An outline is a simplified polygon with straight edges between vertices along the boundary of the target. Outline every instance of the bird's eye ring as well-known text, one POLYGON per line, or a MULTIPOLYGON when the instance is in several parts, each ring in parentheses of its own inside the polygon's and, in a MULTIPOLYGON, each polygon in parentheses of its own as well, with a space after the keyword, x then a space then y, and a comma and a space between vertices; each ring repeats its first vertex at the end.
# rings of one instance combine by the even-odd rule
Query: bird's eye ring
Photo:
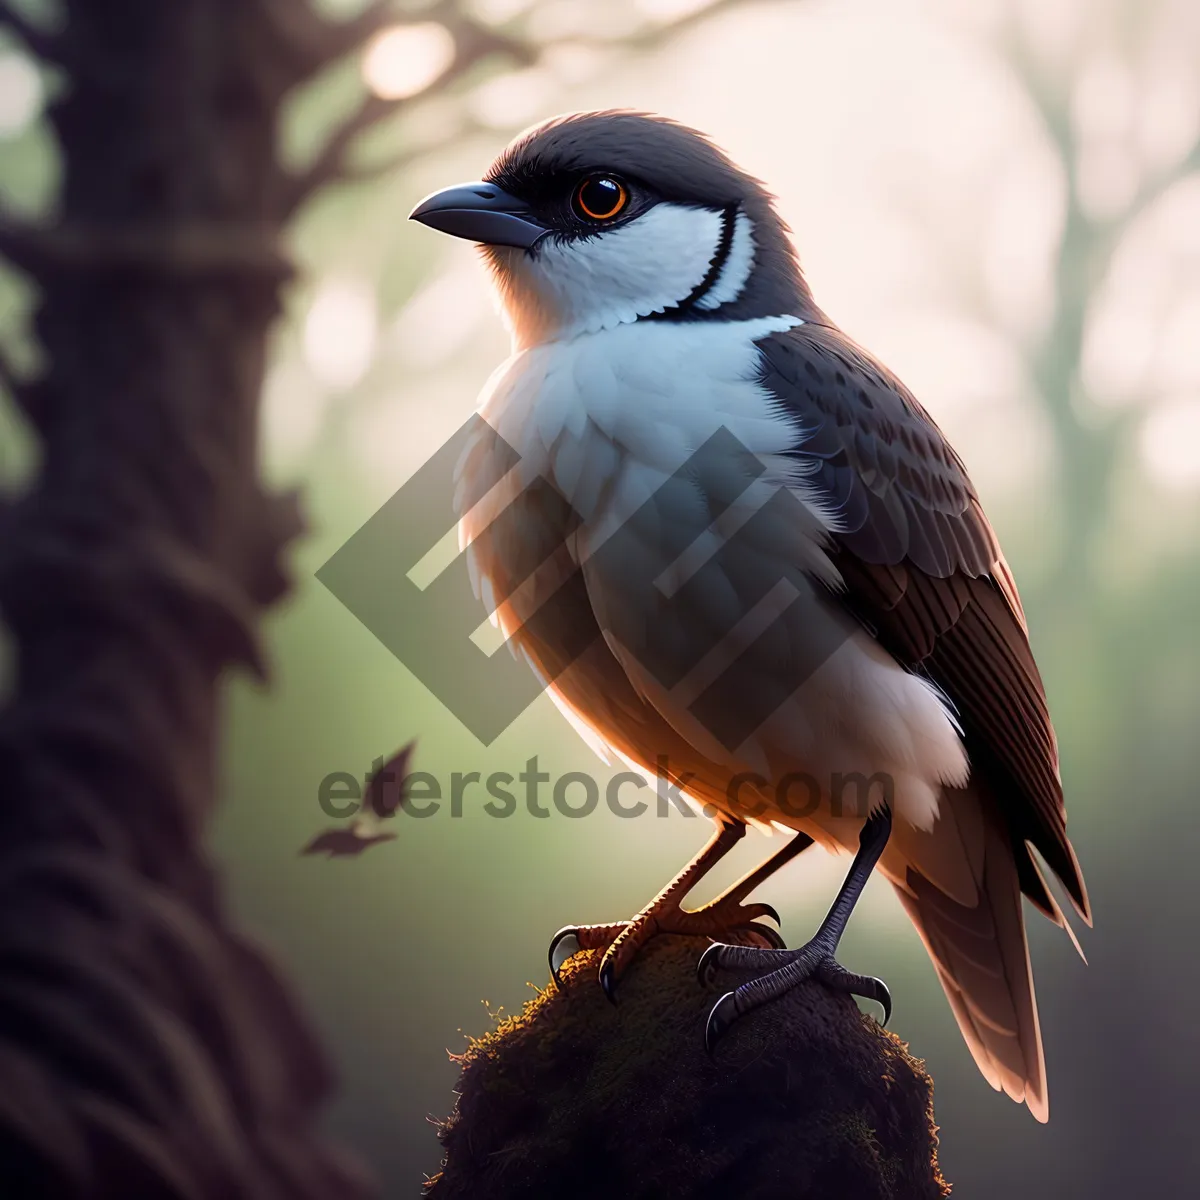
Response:
POLYGON ((630 195, 624 184, 611 176, 599 174, 586 177, 576 188, 572 200, 572 206, 577 216, 589 222, 607 221, 616 217, 626 208, 630 195))

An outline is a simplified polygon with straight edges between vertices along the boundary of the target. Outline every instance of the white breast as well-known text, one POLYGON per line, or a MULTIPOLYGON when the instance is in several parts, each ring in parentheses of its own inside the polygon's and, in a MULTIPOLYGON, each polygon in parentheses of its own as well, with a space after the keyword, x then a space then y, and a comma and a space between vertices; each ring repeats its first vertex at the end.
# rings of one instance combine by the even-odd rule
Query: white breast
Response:
POLYGON ((776 484, 798 479, 795 461, 782 457, 802 439, 802 429, 778 412, 757 379, 760 364, 754 341, 803 323, 787 316, 742 322, 716 323, 637 322, 531 347, 512 356, 495 374, 481 397, 480 414, 521 457, 519 477, 523 487, 538 475, 547 475, 587 523, 597 523, 619 506, 621 490, 637 490, 675 471, 722 427, 765 463, 776 484))
MULTIPOLYGON (((760 385, 756 340, 802 323, 787 316, 746 322, 637 322, 523 349, 498 371, 484 393, 481 413, 520 458, 516 467, 461 520, 461 533, 480 595, 508 592, 517 545, 480 534, 539 478, 549 479, 581 519, 576 532, 537 530, 538 536, 565 539, 554 572, 582 564, 593 613, 637 693, 719 771, 756 770, 772 777, 797 768, 811 773, 891 770, 904 785, 896 806, 918 826, 933 821, 941 782, 964 777, 965 761, 958 736, 935 694, 856 632, 752 738, 730 750, 688 711, 692 699, 731 661, 740 658, 768 675, 796 657, 797 640, 824 635, 843 617, 824 597, 840 580, 823 549, 829 517, 806 491, 803 471, 792 454, 805 434, 760 385), (705 531, 666 571, 651 571, 658 588, 645 587, 647 563, 660 563, 654 542, 663 525, 639 520, 637 537, 629 537, 629 520, 705 443, 724 428, 766 468, 718 519, 697 525, 705 531), (802 623, 784 630, 784 645, 766 649, 757 642, 765 618, 803 594, 810 599, 802 623), (676 604, 665 627, 659 609, 706 563, 703 584, 682 614, 676 604), (782 487, 798 498, 785 526, 763 521, 761 513, 782 487), (663 657, 677 662, 682 679, 666 688, 661 684, 663 657), (779 586, 748 616, 748 602, 774 582, 779 586), (621 552, 616 562, 602 550, 618 532, 621 552), (643 666, 652 647, 658 669, 643 666)), ((496 609, 506 634, 516 633, 557 583, 543 574, 496 609)), ((596 730, 622 754, 653 762, 652 748, 631 749, 619 730, 596 730)), ((487 469, 480 446, 466 452, 461 468, 463 483, 487 469)), ((587 722, 587 680, 570 696, 556 695, 587 722)), ((679 518, 678 512, 662 511, 661 523, 679 518)))

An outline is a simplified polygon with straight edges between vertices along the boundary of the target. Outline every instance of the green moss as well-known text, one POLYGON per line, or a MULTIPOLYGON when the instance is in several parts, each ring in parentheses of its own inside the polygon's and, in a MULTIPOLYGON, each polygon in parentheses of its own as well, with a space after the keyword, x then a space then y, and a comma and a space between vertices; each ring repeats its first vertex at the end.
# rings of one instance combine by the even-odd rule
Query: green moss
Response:
POLYGON ((561 991, 549 987, 470 1044, 462 1056, 458 1106, 441 1133, 447 1156, 443 1173, 431 1184, 430 1199, 533 1197, 708 1198, 838 1200, 935 1200, 948 1191, 938 1171, 929 1078, 899 1040, 862 1015, 851 1000, 806 986, 738 1023, 710 1061, 703 1048, 703 1028, 715 996, 695 984, 696 940, 662 937, 648 947, 621 983, 618 1007, 608 1004, 596 982, 597 955, 580 955, 567 966, 561 991))

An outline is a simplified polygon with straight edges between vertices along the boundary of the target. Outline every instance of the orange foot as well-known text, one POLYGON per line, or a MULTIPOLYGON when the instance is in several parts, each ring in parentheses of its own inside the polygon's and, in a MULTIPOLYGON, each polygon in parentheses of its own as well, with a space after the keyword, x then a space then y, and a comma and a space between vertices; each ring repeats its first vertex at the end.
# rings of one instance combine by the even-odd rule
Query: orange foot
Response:
POLYGON ((761 881, 813 842, 806 835, 797 834, 782 850, 714 900, 696 910, 683 910, 682 899, 720 858, 745 834, 744 824, 721 824, 712 840, 664 891, 630 921, 599 925, 566 926, 555 934, 549 948, 550 969, 557 985, 562 966, 577 952, 606 948, 599 967, 599 982, 609 1000, 616 1003, 616 983, 644 945, 652 938, 663 933, 703 937, 767 949, 783 949, 786 943, 775 929, 761 921, 764 916, 780 922, 773 907, 765 903, 744 904, 744 899, 761 881))

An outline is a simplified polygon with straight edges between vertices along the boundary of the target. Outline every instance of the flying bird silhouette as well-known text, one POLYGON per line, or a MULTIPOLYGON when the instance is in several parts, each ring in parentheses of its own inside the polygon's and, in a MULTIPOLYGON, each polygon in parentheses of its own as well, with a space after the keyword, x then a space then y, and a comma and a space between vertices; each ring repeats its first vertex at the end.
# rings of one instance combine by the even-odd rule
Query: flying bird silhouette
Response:
POLYGON ((924 942, 972 1055, 986 1079, 1044 1120, 1048 1114, 1043 1053, 1022 914, 1022 894, 1057 925, 1067 925, 1033 852, 1058 876, 1078 913, 1090 923, 1088 896, 1067 832, 1056 742, 1015 583, 961 459, 911 392, 817 307, 771 195, 700 133, 648 114, 614 111, 561 116, 518 137, 479 182, 434 193, 412 212, 414 220, 481 244, 513 334, 513 352, 482 395, 483 428, 460 461, 461 535, 478 593, 573 723, 627 762, 663 774, 716 816, 713 838, 672 883, 627 923, 566 927, 551 944, 552 970, 578 949, 605 947, 599 980, 609 994, 641 945, 661 931, 716 938, 699 963, 706 980, 733 966, 762 973, 720 997, 707 1023, 710 1048, 733 1021, 808 978, 891 1006, 886 985, 840 965, 836 946, 869 873, 877 869, 891 882, 924 942), (854 854, 845 882, 812 940, 787 951, 751 889, 814 841, 854 854), (714 902, 689 912, 681 900, 742 835, 750 818, 795 832, 783 849, 714 902), (850 812, 837 785, 848 778, 882 783, 850 812), (796 803, 792 786, 816 780, 812 803, 796 803))

